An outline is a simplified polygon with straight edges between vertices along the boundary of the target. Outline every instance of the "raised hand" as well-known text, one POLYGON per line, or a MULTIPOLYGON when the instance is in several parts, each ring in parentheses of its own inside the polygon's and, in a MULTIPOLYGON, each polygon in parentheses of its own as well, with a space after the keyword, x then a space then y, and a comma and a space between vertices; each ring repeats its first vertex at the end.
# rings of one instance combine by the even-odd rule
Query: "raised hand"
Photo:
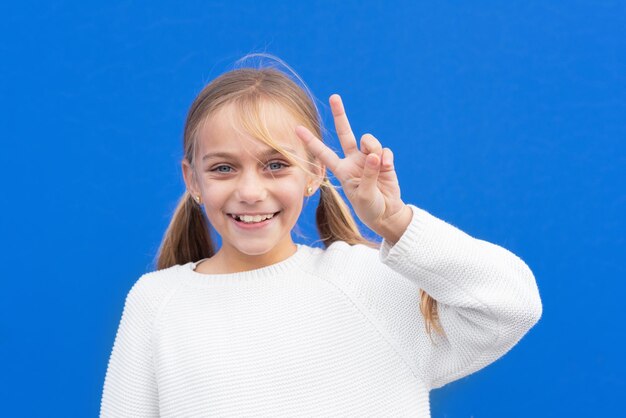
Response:
POLYGON ((329 168, 340 182, 345 194, 360 220, 371 229, 388 240, 395 243, 403 233, 411 219, 412 213, 402 200, 398 180, 393 163, 393 152, 388 148, 383 148, 380 142, 371 134, 364 134, 361 138, 359 150, 341 99, 338 94, 332 94, 329 100, 337 132, 345 158, 341 158, 305 127, 300 125, 295 128, 296 133, 313 155, 329 168))

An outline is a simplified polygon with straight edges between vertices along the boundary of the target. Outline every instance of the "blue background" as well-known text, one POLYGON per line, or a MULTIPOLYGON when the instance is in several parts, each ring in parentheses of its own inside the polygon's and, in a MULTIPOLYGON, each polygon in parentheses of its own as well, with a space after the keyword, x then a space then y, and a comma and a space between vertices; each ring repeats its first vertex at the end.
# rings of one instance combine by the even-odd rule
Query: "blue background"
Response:
MULTIPOLYGON (((2 270, 0 301, 0 403, 3 417, 94 416, 98 413, 103 379, 127 291, 143 272, 153 270, 153 258, 184 185, 180 169, 183 124, 189 105, 205 83, 229 68, 247 52, 269 52, 285 60, 304 78, 318 99, 328 130, 334 131, 327 98, 333 93, 341 93, 356 136, 369 132, 394 151, 404 200, 419 206, 476 237, 501 245, 524 259, 536 275, 544 306, 543 318, 506 356, 479 372, 431 393, 432 417, 571 417, 616 416, 624 409, 617 397, 625 393, 624 339, 626 171, 626 7, 623 2, 407 2, 320 1, 308 3, 224 2, 24 2, 3 3, 0 8, 2 215, 0 219, 2 270)), ((302 223, 311 240, 317 239, 312 221, 302 223)), ((302 216, 310 220, 317 201, 311 201, 302 216)), ((327 138, 336 150, 339 141, 327 138)))

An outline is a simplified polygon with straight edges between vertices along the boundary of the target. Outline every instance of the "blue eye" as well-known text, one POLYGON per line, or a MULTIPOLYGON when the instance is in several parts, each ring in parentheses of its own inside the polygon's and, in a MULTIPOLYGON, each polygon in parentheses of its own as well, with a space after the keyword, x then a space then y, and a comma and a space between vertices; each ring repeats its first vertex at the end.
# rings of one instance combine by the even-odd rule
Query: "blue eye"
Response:
MULTIPOLYGON (((227 165, 219 165, 210 170, 211 172, 226 173, 224 174, 231 173, 231 167, 227 165), (222 170, 223 168, 227 169, 229 170, 222 170)), ((286 164, 280 161, 275 161, 268 163, 268 167, 274 166, 273 170, 270 168, 271 171, 276 171, 288 166, 288 164, 286 164)))
POLYGON ((277 165, 285 167, 287 167, 287 165, 279 161, 273 161, 275 162, 271 162, 267 165, 277 165))
POLYGON ((218 169, 222 168, 226 168, 230 169, 231 167, 224 165, 220 165, 211 170, 211 171, 215 171, 223 173, 229 173, 229 171, 221 171, 218 169))

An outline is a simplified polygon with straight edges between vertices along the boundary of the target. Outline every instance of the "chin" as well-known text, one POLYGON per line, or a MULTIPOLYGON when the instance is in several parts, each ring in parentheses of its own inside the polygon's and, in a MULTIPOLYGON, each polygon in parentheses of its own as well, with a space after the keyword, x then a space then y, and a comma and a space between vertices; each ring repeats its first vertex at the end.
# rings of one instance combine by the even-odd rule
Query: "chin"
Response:
POLYGON ((239 252, 251 256, 261 256, 266 254, 272 251, 276 246, 276 244, 271 244, 266 244, 251 245, 239 246, 235 246, 239 252))

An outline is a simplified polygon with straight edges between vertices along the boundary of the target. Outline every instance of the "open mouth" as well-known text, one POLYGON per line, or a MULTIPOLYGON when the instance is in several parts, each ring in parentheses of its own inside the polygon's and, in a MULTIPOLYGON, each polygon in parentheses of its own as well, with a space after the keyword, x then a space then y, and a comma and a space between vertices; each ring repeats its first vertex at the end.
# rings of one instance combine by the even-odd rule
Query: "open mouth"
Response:
POLYGON ((247 216, 241 217, 237 215, 233 214, 228 214, 229 218, 230 217, 239 224, 246 225, 259 225, 267 223, 276 217, 280 212, 280 211, 274 213, 268 218, 267 215, 259 216, 247 216))

